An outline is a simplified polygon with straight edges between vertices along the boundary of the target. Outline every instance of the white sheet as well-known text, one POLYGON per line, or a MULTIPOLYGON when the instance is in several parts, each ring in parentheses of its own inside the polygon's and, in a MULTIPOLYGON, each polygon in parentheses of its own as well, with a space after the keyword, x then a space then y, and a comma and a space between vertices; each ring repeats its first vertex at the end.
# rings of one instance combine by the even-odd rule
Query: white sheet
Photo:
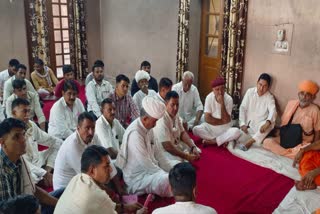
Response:
POLYGON ((273 213, 276 214, 309 214, 313 212, 317 209, 320 208, 320 188, 316 189, 317 190, 303 191, 297 191, 295 187, 293 187, 286 196, 280 204, 274 211, 273 213))
MULTIPOLYGON (((300 180, 300 175, 297 168, 292 167, 293 160, 282 156, 277 155, 267 150, 263 149, 261 145, 254 145, 247 151, 242 151, 236 146, 234 150, 231 142, 228 146, 228 150, 233 154, 238 157, 263 167, 268 168, 278 173, 286 176, 292 179, 296 180, 300 180)), ((309 191, 297 191, 294 185, 289 192, 273 213, 276 214, 309 214, 316 210, 316 209, 320 208, 320 190, 319 186, 318 189, 309 191)))
POLYGON ((268 168, 278 173, 286 176, 292 179, 296 180, 300 180, 300 175, 297 168, 292 167, 293 160, 289 159, 289 158, 277 155, 271 152, 266 150, 260 145, 253 144, 253 145, 248 151, 244 151, 240 150, 236 145, 235 149, 232 148, 233 146, 231 142, 228 146, 228 150, 234 155, 245 160, 263 167, 268 168))

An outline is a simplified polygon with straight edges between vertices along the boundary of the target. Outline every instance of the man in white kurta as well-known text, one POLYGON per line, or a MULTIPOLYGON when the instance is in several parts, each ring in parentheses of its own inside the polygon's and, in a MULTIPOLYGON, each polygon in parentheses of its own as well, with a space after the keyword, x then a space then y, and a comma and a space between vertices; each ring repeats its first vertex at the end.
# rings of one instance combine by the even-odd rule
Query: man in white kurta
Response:
MULTIPOLYGON (((18 60, 16 59, 11 59, 9 62, 8 69, 4 70, 0 72, 0 101, 2 101, 3 95, 4 85, 7 80, 14 75, 17 70, 18 65, 20 64, 18 60)), ((3 103, 4 105, 6 104, 4 103, 3 103)))
POLYGON ((178 114, 179 104, 179 96, 176 91, 171 91, 167 93, 165 100, 166 100, 166 110, 163 117, 159 119, 153 131, 156 138, 156 142, 158 143, 161 150, 164 154, 170 161, 174 165, 185 160, 189 161, 193 161, 199 159, 200 155, 199 153, 200 149, 196 147, 193 141, 185 130, 183 126, 182 121, 178 114))
POLYGON ((189 71, 187 71, 183 73, 182 81, 174 85, 173 84, 172 90, 177 92, 179 95, 179 115, 182 119, 185 127, 186 127, 186 130, 192 130, 193 127, 199 125, 201 121, 201 117, 203 113, 203 104, 202 104, 198 90, 193 84, 194 74, 189 71))
POLYGON ((276 110, 275 101, 273 95, 269 91, 271 80, 271 78, 268 74, 264 73, 260 75, 260 76, 257 82, 257 86, 252 88, 248 89, 243 99, 240 107, 239 118, 239 124, 241 131, 241 137, 237 140, 248 148, 254 143, 261 144, 264 139, 274 127, 277 114, 276 110))
POLYGON ((96 135, 101 143, 103 147, 107 148, 109 155, 113 161, 116 158, 118 154, 125 130, 120 123, 115 117, 115 110, 116 112, 115 106, 113 102, 110 98, 106 98, 106 99, 102 101, 101 106, 102 115, 100 116, 96 122, 96 129, 95 131, 96 135))
POLYGON ((123 178, 128 187, 128 192, 131 194, 136 194, 141 195, 147 193, 151 193, 166 197, 171 197, 172 194, 169 188, 168 172, 172 167, 161 151, 159 153, 159 148, 154 141, 153 131, 152 129, 155 125, 158 119, 163 116, 165 109, 165 105, 153 97, 148 96, 143 99, 140 118, 138 118, 126 129, 120 151, 115 164, 123 171, 123 178))
POLYGON ((107 98, 108 94, 113 91, 113 87, 112 86, 108 81, 104 80, 104 71, 102 65, 98 65, 96 63, 93 67, 93 75, 94 79, 87 84, 85 91, 86 89, 86 96, 88 103, 87 109, 89 113, 91 110, 97 118, 100 117, 101 113, 100 106, 101 102, 106 98, 107 98))
POLYGON ((158 100, 164 104, 165 104, 165 97, 168 92, 172 90, 172 85, 173 85, 172 81, 168 78, 164 77, 163 79, 162 77, 159 83, 159 91, 156 96, 155 96, 157 100, 158 100))
POLYGON ((193 133, 198 136, 202 138, 204 144, 216 144, 219 146, 223 144, 237 139, 240 135, 239 129, 232 127, 231 115, 233 106, 233 101, 231 96, 226 93, 224 88, 225 80, 219 77, 212 82, 212 87, 213 91, 206 97, 204 110, 205 114, 205 122, 193 128, 193 133))
MULTIPOLYGON (((83 112, 79 117, 80 117, 78 125, 77 130, 66 139, 60 148, 58 152, 54 168, 55 169, 53 177, 53 186, 54 190, 62 188, 67 186, 70 180, 76 175, 81 172, 81 157, 83 152, 88 146, 93 145, 101 145, 99 139, 94 135, 95 125, 94 118, 92 118, 92 115, 87 112, 83 112)), ((117 174, 117 169, 113 168, 112 178, 117 174)))
POLYGON ((153 90, 148 88, 150 77, 149 73, 143 70, 138 70, 135 75, 135 79, 140 90, 134 94, 133 99, 133 100, 138 108, 140 110, 142 107, 142 101, 144 97, 149 96, 157 96, 157 93, 153 90))
POLYGON ((38 127, 34 122, 28 119, 28 112, 30 112, 30 106, 28 101, 20 98, 19 98, 13 102, 13 106, 12 113, 13 118, 19 119, 23 121, 27 124, 27 128, 25 136, 26 140, 26 152, 23 156, 25 160, 29 162, 32 176, 35 181, 38 182, 43 179, 48 183, 52 183, 52 175, 51 173, 54 166, 55 161, 57 153, 63 141, 49 135, 38 127), (38 145, 49 147, 45 150, 39 152, 38 145), (45 166, 45 169, 41 168, 45 166))
POLYGON ((35 116, 37 117, 37 121, 39 125, 42 130, 45 130, 45 125, 46 119, 42 110, 40 103, 38 94, 36 93, 31 92, 27 91, 26 83, 25 80, 17 79, 13 81, 13 84, 14 92, 11 96, 10 95, 6 101, 6 111, 7 117, 12 117, 12 103, 15 99, 20 98, 22 98, 28 100, 30 104, 30 112, 29 117, 30 115, 30 120, 34 120, 35 116))
POLYGON ((26 76, 26 71, 27 69, 25 65, 21 64, 19 65, 18 65, 16 74, 8 79, 4 84, 3 101, 3 103, 6 103, 7 98, 11 95, 13 94, 14 89, 12 85, 13 81, 16 79, 22 79, 26 82, 27 90, 36 94, 37 94, 37 92, 34 88, 32 84, 29 80, 25 78, 26 76))
POLYGON ((84 107, 80 99, 77 98, 78 93, 76 84, 72 81, 66 81, 64 86, 65 86, 62 93, 63 95, 59 100, 55 102, 50 111, 49 124, 48 133, 51 135, 64 140, 69 136, 76 131, 78 120, 78 116, 85 111, 84 107))

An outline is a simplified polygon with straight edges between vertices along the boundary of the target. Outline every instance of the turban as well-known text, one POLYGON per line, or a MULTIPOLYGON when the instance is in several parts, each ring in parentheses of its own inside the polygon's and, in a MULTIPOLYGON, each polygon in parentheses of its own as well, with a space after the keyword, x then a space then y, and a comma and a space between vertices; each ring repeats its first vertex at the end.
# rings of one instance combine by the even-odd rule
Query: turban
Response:
POLYGON ((212 88, 226 84, 225 83, 225 82, 224 78, 220 77, 217 77, 216 79, 211 82, 211 84, 212 88))
POLYGON ((307 92, 313 95, 316 95, 319 89, 318 85, 314 82, 310 80, 305 80, 301 82, 300 81, 299 88, 299 92, 302 91, 307 92))
POLYGON ((135 75, 135 79, 137 83, 141 80, 143 79, 147 79, 148 81, 150 80, 150 76, 149 73, 143 70, 138 70, 135 75))
POLYGON ((148 115, 156 119, 159 119, 164 115, 166 108, 164 104, 165 103, 163 103, 154 97, 152 96, 146 96, 142 101, 142 106, 144 110, 145 110, 148 115))

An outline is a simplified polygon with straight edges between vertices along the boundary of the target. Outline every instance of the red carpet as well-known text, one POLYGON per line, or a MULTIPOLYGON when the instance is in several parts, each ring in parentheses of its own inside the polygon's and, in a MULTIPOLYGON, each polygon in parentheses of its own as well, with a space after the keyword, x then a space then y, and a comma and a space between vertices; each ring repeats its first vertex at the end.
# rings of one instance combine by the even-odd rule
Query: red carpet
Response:
MULTIPOLYGON (((268 169, 258 166, 234 156, 225 148, 215 146, 204 148, 200 145, 202 151, 202 155, 200 160, 194 163, 197 170, 197 202, 206 205, 213 207, 221 214, 243 213, 248 214, 252 213, 267 214, 272 213, 295 183, 294 181, 282 175, 280 175, 268 169)), ((150 213, 156 208, 168 205, 174 203, 173 198, 162 199, 157 196, 154 201, 150 203, 148 208, 150 213)), ((50 111, 54 101, 46 101, 43 110, 46 117, 48 120, 50 111)), ((79 94, 80 99, 85 102, 84 86, 83 89, 79 94)), ((192 137, 199 146, 200 139, 196 137, 192 137)), ((146 196, 139 198, 139 201, 143 204, 146 196)))

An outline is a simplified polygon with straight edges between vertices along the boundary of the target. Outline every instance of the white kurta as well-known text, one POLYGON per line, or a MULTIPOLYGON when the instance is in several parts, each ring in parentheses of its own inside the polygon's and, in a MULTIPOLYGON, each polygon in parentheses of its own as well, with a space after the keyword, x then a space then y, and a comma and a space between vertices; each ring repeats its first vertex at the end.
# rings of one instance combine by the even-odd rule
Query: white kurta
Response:
MULTIPOLYGON (((249 125, 250 128, 248 130, 249 134, 256 142, 257 143, 261 143, 263 140, 274 127, 277 114, 276 110, 275 101, 273 96, 268 90, 264 95, 260 96, 258 95, 256 86, 254 88, 247 89, 247 91, 243 99, 240 107, 239 118, 239 126, 245 125, 249 125), (260 127, 265 124, 268 119, 271 123, 269 129, 264 133, 260 133, 260 127)), ((244 143, 240 141, 245 141, 247 138, 246 134, 242 131, 242 137, 238 140, 242 143, 244 143)))
POLYGON ((91 81, 90 81, 86 87, 86 97, 88 102, 88 106, 87 108, 88 112, 93 111, 93 112, 98 118, 101 114, 100 105, 103 100, 108 97, 108 94, 113 91, 113 87, 112 86, 108 81, 104 80, 102 81, 101 85, 98 85, 94 79, 91 81))
POLYGON ((153 211, 152 214, 196 214, 194 213, 201 214, 215 214, 217 213, 216 210, 208 206, 203 206, 205 205, 198 204, 192 201, 187 201, 189 202, 176 202, 176 203, 165 207, 159 208, 153 211))
POLYGON ((160 96, 159 92, 158 92, 155 97, 155 98, 165 104, 165 100, 160 96))
MULTIPOLYGON (((4 84, 3 99, 3 103, 5 103, 7 98, 12 95, 14 90, 12 84, 13 82, 16 78, 16 76, 13 76, 9 78, 4 84)), ((34 88, 32 84, 28 79, 24 79, 26 83, 27 91, 29 91, 38 95, 37 91, 34 88)))
POLYGON ((142 101, 144 97, 149 96, 157 96, 157 94, 154 90, 150 89, 148 89, 148 94, 146 94, 140 90, 134 94, 133 99, 134 102, 140 111, 142 108, 142 101))
POLYGON ((54 166, 57 153, 63 141, 57 138, 51 136, 39 128, 33 121, 29 121, 28 128, 26 132, 26 152, 23 156, 26 161, 28 161, 33 179, 37 182, 41 180, 46 173, 46 170, 40 168, 45 165, 53 168, 54 166), (38 145, 48 146, 48 149, 41 151, 38 150, 38 145))
MULTIPOLYGON (((91 145, 101 145, 99 140, 95 135, 91 143, 85 144, 80 137, 77 131, 76 131, 67 138, 62 145, 59 150, 57 155, 54 169, 53 180, 53 186, 54 190, 56 190, 67 186, 69 182, 73 177, 81 172, 81 158, 82 154, 87 147, 91 145)), ((111 174, 112 179, 117 173, 117 171, 113 164, 111 164, 113 170, 111 174)))
MULTIPOLYGON (((28 90, 27 95, 27 99, 30 103, 30 120, 33 120, 36 115, 39 124, 40 124, 46 121, 46 119, 43 112, 40 104, 39 97, 37 93, 29 92, 28 90)), ((14 94, 10 95, 6 101, 6 110, 7 118, 12 117, 12 103, 18 96, 14 94)))
POLYGON ((4 86, 5 82, 10 78, 8 69, 1 71, 0 74, 0 94, 1 100, 3 96, 4 86))
POLYGON ((173 84, 172 90, 177 92, 179 95, 179 116, 182 118, 183 122, 187 122, 188 123, 188 127, 193 127, 194 121, 195 121, 197 112, 203 110, 203 104, 202 104, 198 90, 194 85, 191 85, 189 91, 185 92, 184 93, 182 81, 178 83, 174 85, 173 84))
POLYGON ((54 211, 55 214, 107 214, 116 214, 117 212, 115 211, 116 205, 111 199, 105 191, 101 189, 89 175, 81 173, 72 178, 68 185, 59 199, 54 211))
POLYGON ((169 186, 168 171, 173 167, 165 157, 162 152, 159 152, 159 148, 154 141, 153 130, 147 130, 143 125, 140 118, 131 123, 125 132, 121 149, 116 161, 117 166, 122 169, 124 180, 128 187, 128 192, 131 194, 136 194, 141 195, 147 193, 151 193, 166 197, 171 197, 172 195, 169 186))
MULTIPOLYGON (((216 139, 217 143, 219 146, 225 143, 239 138, 240 134, 240 132, 238 128, 232 128, 232 122, 226 123, 228 124, 218 125, 215 126, 205 122, 200 125, 194 127, 193 129, 193 133, 203 139, 207 140, 211 140, 216 139)), ((206 96, 204 113, 210 113, 212 117, 219 119, 221 119, 221 105, 216 101, 215 96, 213 92, 206 96)), ((231 115, 232 110, 233 106, 233 101, 231 96, 226 93, 224 95, 224 102, 226 110, 229 115, 231 115)))
POLYGON ((113 122, 112 127, 102 114, 96 122, 95 131, 96 136, 97 136, 101 143, 105 148, 114 148, 118 153, 120 149, 120 145, 122 141, 125 130, 117 119, 114 119, 113 122))
POLYGON ((49 124, 48 133, 51 135, 61 139, 65 139, 69 136, 76 130, 78 122, 78 119, 79 115, 85 111, 84 107, 80 99, 76 98, 76 99, 72 108, 68 107, 63 96, 57 101, 55 102, 50 111, 49 124))
POLYGON ((168 112, 166 110, 165 113, 163 117, 158 120, 156 125, 153 130, 156 141, 159 145, 159 148, 170 161, 173 165, 174 165, 185 160, 178 156, 173 155, 165 150, 162 143, 165 142, 170 142, 175 146, 177 150, 185 151, 188 147, 184 142, 182 142, 180 138, 182 133, 185 131, 182 122, 181 118, 179 118, 178 114, 175 118, 171 118, 168 112))

